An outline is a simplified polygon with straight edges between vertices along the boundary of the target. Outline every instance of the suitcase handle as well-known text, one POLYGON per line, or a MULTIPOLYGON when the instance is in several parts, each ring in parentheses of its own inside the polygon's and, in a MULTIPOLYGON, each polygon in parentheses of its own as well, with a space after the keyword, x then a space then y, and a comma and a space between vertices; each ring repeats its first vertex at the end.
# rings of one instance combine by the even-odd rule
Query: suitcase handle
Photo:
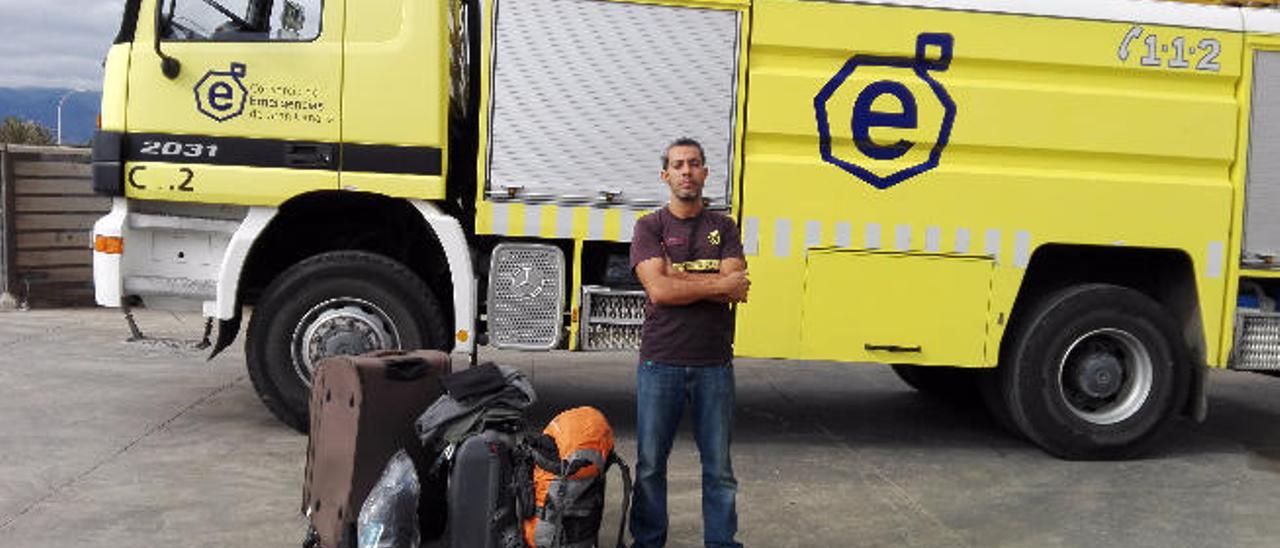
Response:
POLYGON ((430 360, 421 356, 412 355, 402 350, 382 350, 371 353, 370 356, 383 359, 385 364, 385 375, 388 379, 400 381, 407 381, 419 379, 429 372, 431 368, 430 360))

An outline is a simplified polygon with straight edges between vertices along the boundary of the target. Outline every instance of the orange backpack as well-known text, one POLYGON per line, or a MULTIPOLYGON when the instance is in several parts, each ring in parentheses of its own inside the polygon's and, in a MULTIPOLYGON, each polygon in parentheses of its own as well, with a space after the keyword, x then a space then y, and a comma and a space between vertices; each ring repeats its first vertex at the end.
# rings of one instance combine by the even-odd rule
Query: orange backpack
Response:
POLYGON ((544 436, 532 443, 534 509, 524 523, 525 544, 532 548, 594 548, 597 544, 605 501, 606 472, 616 463, 622 472, 624 484, 623 512, 618 534, 618 547, 624 547, 623 539, 631 492, 630 468, 615 454, 613 432, 603 414, 593 407, 580 407, 559 413, 543 431, 544 436))

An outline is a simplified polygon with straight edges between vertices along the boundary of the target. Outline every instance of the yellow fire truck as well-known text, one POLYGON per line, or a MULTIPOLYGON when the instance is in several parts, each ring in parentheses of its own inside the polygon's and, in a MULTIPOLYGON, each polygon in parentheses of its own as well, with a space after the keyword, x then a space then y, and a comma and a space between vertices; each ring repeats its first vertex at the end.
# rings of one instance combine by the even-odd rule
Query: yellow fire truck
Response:
POLYGON ((753 283, 750 303, 737 307, 736 353, 741 356, 892 364, 903 379, 922 391, 964 393, 983 399, 1001 421, 1056 456, 1107 459, 1134 454, 1180 414, 1203 419, 1207 368, 1280 371, 1280 82, 1280 12, 1270 8, 1140 0, 386 0, 127 0, 124 21, 106 62, 101 130, 94 143, 95 188, 115 197, 113 210, 95 225, 95 290, 100 305, 198 309, 219 327, 214 354, 233 341, 248 308, 246 355, 253 384, 268 408, 287 424, 303 430, 311 369, 322 356, 399 347, 436 347, 473 355, 477 343, 528 350, 630 348, 636 345, 644 302, 625 256, 635 219, 665 203, 658 153, 674 137, 693 136, 707 148, 709 205, 739 219, 753 283))

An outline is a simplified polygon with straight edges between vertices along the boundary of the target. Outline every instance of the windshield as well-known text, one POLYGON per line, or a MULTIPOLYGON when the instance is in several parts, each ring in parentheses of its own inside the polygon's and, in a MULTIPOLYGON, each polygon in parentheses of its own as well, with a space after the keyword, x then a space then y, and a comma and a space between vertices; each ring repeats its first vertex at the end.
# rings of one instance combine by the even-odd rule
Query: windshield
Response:
POLYGON ((161 0, 161 38, 169 40, 255 41, 264 40, 311 40, 319 34, 321 0, 161 0))

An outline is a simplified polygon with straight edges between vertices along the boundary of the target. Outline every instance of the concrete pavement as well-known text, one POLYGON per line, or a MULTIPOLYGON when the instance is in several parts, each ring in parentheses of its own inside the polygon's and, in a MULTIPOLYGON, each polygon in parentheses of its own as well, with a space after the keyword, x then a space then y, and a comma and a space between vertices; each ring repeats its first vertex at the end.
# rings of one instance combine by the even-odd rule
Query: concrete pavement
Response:
MULTIPOLYGON (((738 361, 738 418, 734 456, 739 482, 740 541, 758 547, 863 546, 1101 546, 1152 547, 1273 546, 1280 542, 1280 522, 1272 514, 1280 494, 1280 379, 1221 371, 1212 375, 1210 419, 1203 425, 1178 424, 1151 457, 1131 462, 1077 463, 1059 461, 996 428, 979 410, 940 403, 909 390, 887 367, 746 359, 738 361)), ((307 440, 275 422, 259 403, 245 373, 239 344, 211 362, 181 342, 124 342, 128 332, 118 310, 0 312, 0 547, 233 546, 298 546, 304 525, 298 511, 307 440)), ((522 367, 532 377, 540 398, 531 421, 540 425, 561 409, 584 404, 602 408, 616 427, 621 455, 634 461, 632 354, 487 352, 483 357, 522 367)), ((699 471, 690 433, 678 440, 671 468, 672 546, 700 546, 699 471)), ((141 311, 139 324, 151 336, 196 339, 203 324, 195 316, 141 311)), ((620 496, 615 476, 610 494, 620 496)))

